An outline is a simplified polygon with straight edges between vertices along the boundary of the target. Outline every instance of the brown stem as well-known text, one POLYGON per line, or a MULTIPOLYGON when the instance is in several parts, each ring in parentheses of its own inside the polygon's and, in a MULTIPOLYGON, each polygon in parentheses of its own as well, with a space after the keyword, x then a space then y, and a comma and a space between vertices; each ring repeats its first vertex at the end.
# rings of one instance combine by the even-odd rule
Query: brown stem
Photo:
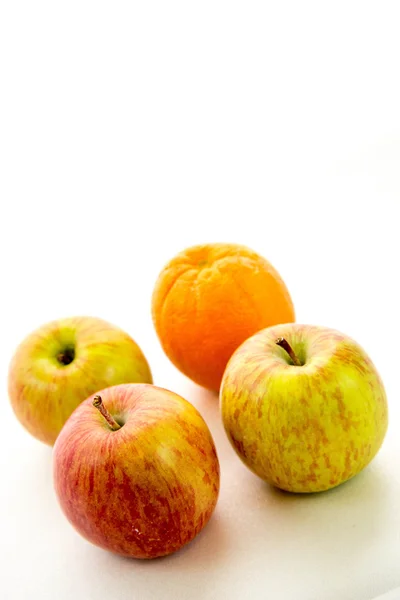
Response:
POLYGON ((74 360, 75 356, 75 352, 73 348, 66 348, 56 356, 59 363, 65 366, 69 365, 74 360))
POLYGON ((110 427, 113 431, 120 429, 120 426, 114 419, 105 407, 102 401, 102 400, 101 396, 97 395, 96 395, 93 400, 93 406, 97 408, 107 422, 110 427))
POLYGON ((289 356, 294 364, 294 365, 298 366, 302 366, 300 361, 296 355, 293 349, 285 338, 281 337, 277 339, 275 343, 286 351, 289 356))

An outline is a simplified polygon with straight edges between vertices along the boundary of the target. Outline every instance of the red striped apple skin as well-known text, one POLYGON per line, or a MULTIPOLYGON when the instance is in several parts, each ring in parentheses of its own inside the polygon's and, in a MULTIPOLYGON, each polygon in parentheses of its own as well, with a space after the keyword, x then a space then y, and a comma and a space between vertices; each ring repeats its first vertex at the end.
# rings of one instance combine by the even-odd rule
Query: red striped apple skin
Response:
POLYGON ((55 489, 63 512, 79 533, 92 543, 112 552, 130 557, 145 559, 171 554, 192 540, 208 522, 216 505, 219 491, 220 472, 216 449, 208 427, 197 410, 188 402, 173 392, 148 384, 126 384, 105 389, 99 393, 105 407, 116 421, 124 425, 114 432, 94 405, 92 395, 73 412, 55 443, 53 468, 55 489))
POLYGON ((343 333, 326 327, 291 323, 279 325, 262 330, 244 342, 231 357, 224 375, 220 393, 221 414, 225 430, 233 447, 246 466, 267 482, 286 491, 298 493, 310 493, 328 490, 355 476, 371 462, 381 447, 388 427, 388 405, 384 385, 377 370, 369 357, 359 344, 343 333), (301 365, 295 365, 283 348, 276 343, 286 339, 301 365))
POLYGON ((46 324, 30 334, 18 347, 10 363, 8 379, 8 388, 10 401, 15 414, 23 426, 35 437, 46 444, 53 445, 62 427, 75 408, 91 394, 100 389, 119 384, 130 383, 152 383, 152 377, 148 363, 141 349, 131 337, 119 328, 101 319, 86 316, 61 319, 46 324), (74 357, 69 364, 64 365, 59 362, 59 356, 72 349, 74 357))

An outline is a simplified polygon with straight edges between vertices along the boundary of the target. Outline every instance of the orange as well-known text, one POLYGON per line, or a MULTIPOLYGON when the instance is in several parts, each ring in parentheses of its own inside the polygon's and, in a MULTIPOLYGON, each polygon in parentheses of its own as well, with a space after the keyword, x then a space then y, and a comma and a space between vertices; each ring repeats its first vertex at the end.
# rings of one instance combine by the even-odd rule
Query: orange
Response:
POLYGON ((155 327, 162 346, 167 356, 178 369, 195 382, 209 389, 218 390, 229 358, 240 344, 259 330, 277 324, 295 321, 294 308, 288 291, 279 274, 267 260, 245 246, 219 243, 191 247, 177 255, 164 267, 156 283, 152 299, 152 314, 155 327))

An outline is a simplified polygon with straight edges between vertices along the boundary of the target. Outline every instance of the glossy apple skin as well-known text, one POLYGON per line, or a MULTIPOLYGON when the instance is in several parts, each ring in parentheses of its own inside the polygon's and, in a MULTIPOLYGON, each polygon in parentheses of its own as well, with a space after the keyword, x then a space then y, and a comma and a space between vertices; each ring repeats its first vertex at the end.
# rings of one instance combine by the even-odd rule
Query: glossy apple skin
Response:
POLYGON ((274 486, 292 492, 316 492, 332 488, 356 475, 374 458, 382 443, 388 426, 388 409, 384 386, 376 369, 364 350, 354 341, 340 332, 323 327, 295 324, 285 324, 262 330, 244 342, 232 356, 224 374, 220 394, 220 404, 225 430, 238 455, 252 471, 274 486), (294 366, 287 353, 275 343, 278 337, 285 337, 304 366, 294 366))
POLYGON ((122 383, 137 382, 152 383, 152 378, 148 363, 141 350, 131 337, 119 328, 100 319, 92 317, 76 317, 63 319, 48 323, 32 333, 19 345, 10 364, 8 380, 8 387, 11 404, 18 419, 32 435, 49 445, 53 445, 62 427, 75 408, 92 393, 102 388, 122 383), (74 349, 75 357, 69 365, 62 365, 57 358, 65 349, 74 349))
POLYGON ((118 431, 112 431, 96 408, 92 404, 93 396, 77 408, 60 433, 54 448, 54 477, 55 489, 63 512, 79 533, 91 542, 107 550, 130 557, 147 559, 167 555, 176 551, 189 542, 200 532, 209 520, 217 502, 220 477, 219 464, 213 440, 208 427, 195 407, 175 393, 150 385, 131 384, 111 387, 100 392, 104 405, 117 421, 125 424, 118 431))

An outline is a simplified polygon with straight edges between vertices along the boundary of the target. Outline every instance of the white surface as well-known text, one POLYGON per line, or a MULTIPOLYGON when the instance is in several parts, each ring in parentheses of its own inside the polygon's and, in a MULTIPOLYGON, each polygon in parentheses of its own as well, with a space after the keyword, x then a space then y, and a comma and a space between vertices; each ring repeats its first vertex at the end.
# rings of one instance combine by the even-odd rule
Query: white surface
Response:
POLYGON ((400 588, 396 588, 398 589, 393 590, 376 598, 373 600, 399 600, 400 598, 400 588))
POLYGON ((399 36, 396 2, 109 2, 25 2, 4 0, 0 6, 0 166, 2 295, 0 323, 1 343, 0 530, 1 597, 7 600, 124 600, 183 599, 366 600, 400 585, 400 525, 399 278, 400 104, 398 81, 399 36), (298 321, 337 327, 356 338, 369 352, 385 380, 390 404, 390 429, 383 448, 371 467, 351 482, 327 494, 299 498, 272 490, 244 468, 226 441, 219 418, 217 400, 179 374, 162 354, 151 324, 149 305, 153 283, 163 263, 186 245, 209 241, 233 241, 248 244, 269 258, 285 278, 296 304, 298 321), (141 344, 150 362, 156 383, 181 393, 199 408, 215 436, 222 467, 222 489, 216 513, 206 530, 185 550, 169 558, 151 562, 124 561, 88 544, 73 531, 58 509, 51 482, 51 450, 32 439, 17 423, 8 404, 5 382, 8 363, 15 345, 33 328, 55 317, 87 313, 103 317, 125 328, 141 344))

